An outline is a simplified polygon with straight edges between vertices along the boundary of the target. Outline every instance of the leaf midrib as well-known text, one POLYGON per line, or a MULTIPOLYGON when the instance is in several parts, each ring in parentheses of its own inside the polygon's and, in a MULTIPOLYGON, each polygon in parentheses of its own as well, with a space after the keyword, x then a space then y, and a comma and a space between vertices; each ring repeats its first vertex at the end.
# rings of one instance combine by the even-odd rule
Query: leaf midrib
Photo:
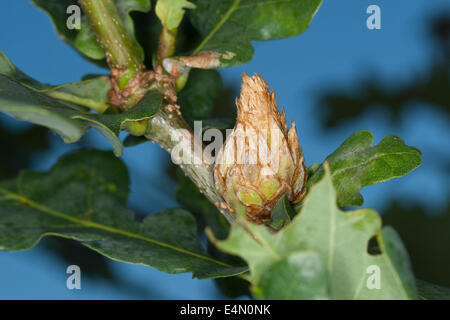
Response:
POLYGON ((339 169, 332 172, 331 175, 333 177, 338 173, 343 172, 341 171, 349 170, 363 166, 367 165, 368 163, 378 159, 378 158, 382 158, 386 156, 393 155, 401 155, 406 154, 413 155, 417 154, 412 150, 410 151, 396 152, 388 153, 384 153, 378 154, 375 156, 369 158, 364 161, 357 164, 339 169))
POLYGON ((28 205, 30 207, 50 215, 75 223, 84 227, 97 229, 111 233, 118 234, 123 236, 141 240, 181 253, 188 255, 217 264, 221 266, 230 268, 232 266, 215 259, 181 248, 172 245, 164 242, 147 237, 128 231, 108 226, 98 223, 77 218, 40 204, 28 198, 21 195, 2 188, 0 188, 1 193, 5 194, 6 198, 28 205))
POLYGON ((376 236, 378 237, 376 238, 381 237, 381 239, 377 239, 380 245, 380 249, 382 250, 383 254, 382 256, 386 263, 393 276, 395 281, 399 287, 401 292, 406 300, 410 298, 406 288, 405 287, 403 282, 399 275, 397 270, 394 266, 391 260, 391 257, 388 255, 386 247, 382 237, 382 233, 381 232, 376 236))
MULTIPOLYGON (((61 100, 72 103, 89 108, 98 112, 101 114, 109 107, 108 103, 105 101, 99 101, 92 98, 83 97, 69 92, 57 91, 60 89, 68 86, 72 84, 77 84, 76 82, 70 83, 54 86, 48 86, 44 89, 39 89, 35 87, 31 84, 21 81, 17 77, 20 70, 16 68, 2 51, 0 51, 0 58, 4 57, 3 58, 9 66, 11 68, 12 74, 0 73, 5 76, 12 80, 16 81, 26 88, 27 88, 35 92, 40 93, 55 99, 61 100)), ((79 84, 89 82, 91 82, 100 78, 104 78, 104 76, 96 78, 79 82, 79 84)), ((29 78, 33 80, 35 79, 29 78)))
POLYGON ((192 55, 199 53, 207 43, 227 21, 232 15, 236 10, 242 9, 253 8, 253 6, 257 6, 274 4, 283 3, 294 2, 291 0, 270 0, 254 4, 240 5, 241 0, 235 0, 225 14, 208 34, 195 50, 193 51, 192 55))
POLYGON ((207 43, 215 34, 222 26, 231 16, 238 7, 240 3, 241 0, 234 0, 233 4, 231 6, 225 14, 214 27, 199 45, 193 52, 193 55, 197 54, 207 43))

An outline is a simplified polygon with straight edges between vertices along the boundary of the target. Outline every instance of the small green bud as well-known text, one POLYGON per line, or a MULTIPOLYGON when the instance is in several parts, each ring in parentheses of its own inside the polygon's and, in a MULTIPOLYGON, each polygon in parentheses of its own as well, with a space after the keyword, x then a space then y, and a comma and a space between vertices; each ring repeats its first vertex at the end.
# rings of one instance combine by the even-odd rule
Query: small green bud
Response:
POLYGON ((148 124, 148 119, 143 119, 145 120, 131 121, 126 121, 124 124, 124 130, 128 131, 131 135, 136 136, 143 136, 146 132, 148 124))

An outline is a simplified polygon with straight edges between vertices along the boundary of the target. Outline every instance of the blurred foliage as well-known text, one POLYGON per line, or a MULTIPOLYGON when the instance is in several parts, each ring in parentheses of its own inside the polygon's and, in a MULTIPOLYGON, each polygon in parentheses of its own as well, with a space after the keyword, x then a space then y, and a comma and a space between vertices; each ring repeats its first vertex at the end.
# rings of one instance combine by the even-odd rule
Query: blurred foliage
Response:
MULTIPOLYGON (((370 75, 358 81, 350 90, 326 89, 321 91, 319 99, 320 109, 323 113, 322 124, 327 131, 345 123, 349 126, 358 121, 358 116, 368 113, 375 109, 380 110, 390 116, 393 126, 398 126, 407 115, 406 110, 411 103, 420 103, 423 107, 435 110, 446 115, 450 114, 450 85, 449 81, 450 59, 450 11, 442 10, 429 20, 428 31, 433 49, 427 69, 412 76, 408 82, 391 87, 385 84, 399 82, 394 80, 388 82, 370 75)), ((391 202, 383 212, 383 220, 384 224, 393 226, 399 233, 409 253, 414 271, 417 278, 441 285, 450 286, 450 202, 431 216, 428 208, 421 207, 412 196, 407 203, 399 200, 391 202)), ((435 157, 434 162, 436 170, 448 177, 450 171, 448 155, 443 152, 432 151, 435 157)))
MULTIPOLYGON (((0 126, 0 144, 2 152, 0 154, 0 179, 10 178, 15 176, 20 170, 30 166, 33 155, 48 148, 48 138, 47 129, 43 127, 33 126, 19 132, 15 132, 3 126, 0 126)), ((0 118, 7 118, 3 114, 0 118)))
POLYGON ((359 80, 348 92, 337 89, 330 89, 322 91, 319 103, 324 112, 323 125, 327 128, 332 128, 347 120, 351 120, 360 115, 374 109, 386 111, 391 117, 393 124, 402 120, 403 113, 410 103, 415 102, 422 103, 428 107, 448 113, 450 112, 450 84, 449 80, 450 60, 450 13, 442 13, 430 21, 429 33, 433 40, 434 52, 430 58, 429 69, 413 75, 408 82, 392 87, 386 83, 397 83, 397 81, 385 81, 370 74, 359 80))
POLYGON ((435 213, 431 217, 426 209, 416 204, 411 205, 407 205, 399 201, 390 203, 388 208, 384 210, 383 220, 384 224, 393 226, 400 235, 409 253, 414 272, 416 277, 423 280, 445 286, 450 287, 450 202, 439 212, 435 213))

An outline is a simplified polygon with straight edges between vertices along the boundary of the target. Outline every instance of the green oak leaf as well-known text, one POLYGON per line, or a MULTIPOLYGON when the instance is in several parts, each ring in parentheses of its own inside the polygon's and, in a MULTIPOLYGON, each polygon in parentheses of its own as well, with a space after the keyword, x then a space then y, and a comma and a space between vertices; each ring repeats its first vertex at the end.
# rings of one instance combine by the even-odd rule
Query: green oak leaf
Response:
POLYGON ((89 112, 85 107, 89 107, 99 112, 105 111, 109 106, 107 95, 110 85, 107 77, 96 77, 80 82, 54 86, 42 84, 15 68, 2 52, 0 52, 0 110, 18 119, 30 122, 47 127, 61 136, 65 143, 73 143, 78 141, 86 132, 90 128, 95 128, 111 142, 115 153, 119 157, 123 152, 123 146, 118 136, 120 130, 129 129, 131 122, 146 120, 154 116, 158 111, 162 101, 162 96, 154 91, 149 92, 135 107, 121 114, 101 114, 89 112))
POLYGON ((158 0, 155 9, 156 14, 160 20, 163 26, 169 30, 176 29, 180 24, 183 18, 186 9, 194 9, 196 5, 186 0, 158 0))
POLYGON ((192 127, 194 120, 204 120, 210 117, 212 113, 215 99, 216 99, 222 89, 222 82, 220 74, 214 70, 207 70, 191 69, 188 80, 184 88, 179 93, 179 102, 183 116, 192 127))
POLYGON ((325 267, 316 253, 303 251, 294 252, 289 255, 270 265, 263 274, 258 284, 254 289, 256 299, 273 300, 280 300, 284 299, 295 300, 313 300, 328 299, 327 272, 325 267))
POLYGON ((159 109, 163 97, 157 92, 150 92, 133 108, 121 114, 104 114, 100 115, 89 112, 84 108, 75 104, 56 99, 24 86, 18 82, 5 76, 0 74, 0 110, 20 120, 26 121, 47 127, 61 136, 65 143, 73 143, 78 141, 86 132, 90 128, 95 128, 104 136, 108 139, 114 148, 114 153, 118 156, 122 155, 123 151, 123 146, 118 136, 120 130, 125 129, 125 125, 130 122, 148 119, 155 115, 159 109))
POLYGON ((227 117, 222 117, 220 118, 212 118, 206 119, 202 121, 202 130, 205 131, 209 129, 216 129, 220 130, 233 129, 235 125, 236 119, 227 117))
POLYGON ((100 113, 106 111, 110 106, 108 102, 107 92, 111 89, 111 86, 108 77, 104 76, 96 76, 80 82, 69 83, 55 86, 46 85, 41 83, 25 74, 11 63, 4 53, 0 51, 0 73, 19 82, 24 86, 35 91, 63 101, 72 102, 87 107, 100 113))
POLYGON ((57 99, 78 104, 93 110, 102 115, 110 106, 108 99, 108 91, 112 88, 108 76, 100 76, 79 82, 68 83, 37 91, 57 99))
MULTIPOLYGON (((158 43, 163 27, 160 20, 156 15, 155 10, 153 10, 147 13, 137 13, 133 15, 133 19, 138 27, 135 31, 136 33, 136 38, 144 49, 145 55, 145 64, 148 66, 155 66, 157 61, 156 62, 157 55, 158 43)), ((201 38, 198 32, 192 25, 188 19, 184 18, 176 31, 175 55, 180 55, 184 56, 189 54, 195 47, 201 38)))
MULTIPOLYGON (((149 91, 134 107, 120 114, 95 114, 91 113, 79 114, 72 118, 82 120, 87 123, 92 127, 96 129, 110 141, 114 148, 114 152, 117 156, 121 156, 123 152, 123 146, 118 136, 121 130, 126 130, 131 131, 132 125, 131 127, 127 126, 132 123, 141 122, 152 118, 159 110, 162 100, 162 95, 156 91, 149 91)), ((146 121, 144 124, 146 130, 146 121)))
POLYGON ((82 121, 72 118, 80 113, 87 112, 84 108, 67 102, 57 100, 28 88, 22 85, 18 82, 0 74, 0 110, 18 119, 30 122, 47 127, 61 136, 65 143, 72 143, 78 141, 84 134, 89 127, 82 121))
MULTIPOLYGON (((329 164, 333 183, 336 189, 338 205, 342 207, 347 206, 359 206, 363 204, 363 198, 359 192, 362 187, 386 181, 392 178, 403 176, 418 167, 421 163, 421 152, 417 149, 413 147, 405 145, 402 139, 393 135, 389 135, 380 141, 380 143, 372 147, 374 141, 372 133, 368 131, 358 131, 348 138, 330 155, 324 160, 329 164)), ((320 180, 325 173, 323 163, 320 167, 314 166, 314 170, 309 171, 313 173, 309 178, 307 186, 309 188, 320 180)))
POLYGON ((245 271, 245 268, 230 266, 207 255, 197 236, 195 220, 188 212, 180 209, 166 210, 145 218, 141 223, 135 220, 133 212, 126 208, 129 186, 128 172, 124 164, 109 152, 93 150, 82 150, 62 157, 48 172, 22 171, 17 178, 0 182, 0 249, 4 251, 26 250, 35 246, 44 236, 56 236, 75 240, 107 257, 118 261, 149 266, 168 273, 192 272, 196 277, 203 278, 235 275, 245 271))
POLYGON ((283 195, 278 201, 273 209, 271 213, 271 221, 267 225, 273 229, 277 230, 281 229, 284 225, 286 225, 290 222, 292 217, 294 217, 296 213, 292 207, 287 197, 283 195))
POLYGON ((30 77, 21 71, 21 70, 14 66, 4 53, 0 49, 0 74, 7 76, 18 81, 24 85, 32 88, 36 90, 46 90, 52 87, 51 86, 43 84, 30 77))
POLYGON ((381 228, 381 219, 375 211, 368 209, 345 212, 336 207, 336 193, 328 169, 322 180, 315 185, 306 197, 301 212, 285 227, 276 233, 269 231, 266 227, 253 224, 241 218, 232 227, 229 237, 223 241, 216 240, 210 235, 218 248, 228 253, 238 255, 248 263, 250 272, 249 278, 255 297, 268 297, 272 299, 311 298, 352 299, 413 299, 417 298, 414 279, 411 269, 407 252, 396 232, 390 227, 381 228), (295 269, 301 253, 310 254, 303 259, 308 259, 311 267, 310 272, 295 269), (375 255, 368 253, 368 243, 375 235, 381 252, 375 255), (366 284, 372 284, 375 271, 380 278, 380 290, 366 284), (323 276, 321 267, 314 255, 318 256, 326 271, 326 277, 323 276), (278 272, 279 285, 268 277, 278 272), (292 280, 288 292, 286 288, 286 276, 292 280), (313 288, 310 295, 306 288, 313 288))
POLYGON ((220 54, 220 67, 226 67, 246 63, 252 58, 253 53, 252 40, 269 40, 295 36, 306 30, 323 0, 273 0, 269 1, 263 0, 191 0, 196 5, 196 9, 188 12, 191 21, 204 38, 194 51, 194 55, 203 51, 212 51, 220 54))
MULTIPOLYGON (((175 193, 177 201, 186 209, 194 215, 197 221, 198 231, 200 235, 204 235, 205 228, 211 229, 216 237, 222 239, 226 238, 229 232, 230 226, 226 219, 210 201, 201 193, 196 185, 183 173, 181 169, 177 169, 178 184, 175 193)), ((240 277, 231 277, 215 279, 215 281, 220 290, 228 297, 233 298, 244 295, 249 295, 249 283, 240 277)), ((231 265, 242 266, 246 266, 245 262, 235 256, 231 256, 219 250, 209 242, 207 244, 207 252, 213 257, 222 261, 226 262, 231 265)))
POLYGON ((185 208, 194 214, 198 220, 201 231, 203 231, 205 227, 211 228, 217 238, 224 239, 228 234, 229 230, 229 224, 223 215, 218 210, 204 195, 200 193, 198 187, 187 177, 184 174, 179 168, 177 172, 178 183, 175 194, 178 202, 185 208))
MULTIPOLYGON (((88 21, 84 15, 81 16, 81 25, 80 30, 72 29, 67 28, 67 19, 71 16, 67 12, 67 8, 72 5, 79 5, 78 0, 31 0, 35 5, 45 11, 50 17, 61 39, 63 40, 87 57, 94 60, 104 60, 105 54, 97 42, 94 34, 89 25, 88 21)), ((151 4, 150 0, 114 0, 121 18, 127 31, 128 35, 135 43, 140 53, 142 58, 144 58, 144 54, 143 50, 135 38, 135 29, 133 20, 129 14, 134 11, 143 12, 148 12, 151 8, 151 4)))

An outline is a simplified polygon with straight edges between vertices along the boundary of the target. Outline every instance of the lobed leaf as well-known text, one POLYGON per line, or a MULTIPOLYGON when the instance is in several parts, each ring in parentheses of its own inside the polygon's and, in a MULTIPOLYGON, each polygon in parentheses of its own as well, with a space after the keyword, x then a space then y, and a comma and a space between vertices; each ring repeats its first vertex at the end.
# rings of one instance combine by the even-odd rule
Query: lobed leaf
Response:
MULTIPOLYGON (((403 176, 415 169, 421 164, 421 152, 417 149, 413 147, 405 145, 402 139, 396 136, 390 135, 386 136, 380 143, 372 147, 374 141, 372 133, 368 131, 358 131, 351 136, 346 140, 330 155, 324 161, 329 164, 332 179, 337 193, 337 202, 339 206, 359 206, 363 204, 363 198, 359 192, 362 187, 386 181, 393 178, 403 176)), ((314 170, 310 170, 312 174, 309 179, 307 186, 309 188, 320 180, 325 173, 324 164, 319 167, 315 166, 314 170)))
POLYGON ((302 211, 293 219, 291 223, 274 234, 265 227, 256 225, 241 219, 232 228, 228 239, 221 241, 216 240, 217 247, 226 252, 240 256, 248 263, 253 292, 256 298, 287 299, 301 298, 308 299, 318 298, 345 299, 416 299, 415 283, 406 251, 400 239, 394 230, 388 227, 381 229, 381 219, 375 211, 367 209, 350 212, 343 212, 336 205, 336 195, 330 173, 326 171, 322 180, 313 187, 305 199, 302 211), (381 253, 375 255, 368 252, 368 242, 376 235, 381 253), (379 289, 369 286, 373 268, 377 269, 381 285, 379 289), (302 259, 308 261, 303 270, 299 269, 299 263, 302 259), (278 281, 271 281, 270 275, 277 277, 278 281), (287 291, 286 287, 289 277, 291 281, 287 291), (326 271, 326 276, 323 275, 322 265, 326 271))
POLYGON ((234 65, 246 63, 251 60, 253 53, 252 40, 269 40, 295 36, 305 31, 323 1, 321 0, 211 0, 195 0, 191 1, 196 5, 196 9, 189 12, 191 23, 202 33, 203 39, 194 51, 194 55, 203 51, 212 51, 220 54, 220 67, 229 67, 234 65))
POLYGON ((195 220, 188 212, 180 209, 166 210, 146 218, 141 222, 136 221, 132 212, 126 208, 129 182, 127 169, 123 163, 108 152, 83 150, 63 157, 47 172, 22 171, 16 179, 0 182, 0 250, 12 251, 29 249, 36 245, 44 236, 57 236, 75 240, 109 258, 123 262, 146 265, 168 273, 192 272, 196 277, 203 278, 229 276, 244 272, 246 268, 230 266, 207 255, 197 236, 195 220))

